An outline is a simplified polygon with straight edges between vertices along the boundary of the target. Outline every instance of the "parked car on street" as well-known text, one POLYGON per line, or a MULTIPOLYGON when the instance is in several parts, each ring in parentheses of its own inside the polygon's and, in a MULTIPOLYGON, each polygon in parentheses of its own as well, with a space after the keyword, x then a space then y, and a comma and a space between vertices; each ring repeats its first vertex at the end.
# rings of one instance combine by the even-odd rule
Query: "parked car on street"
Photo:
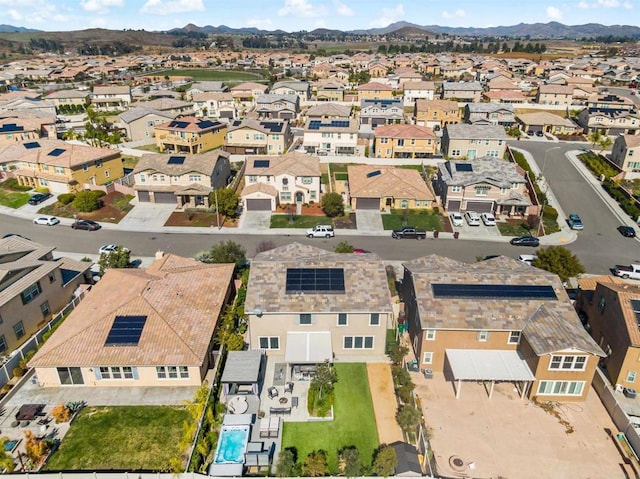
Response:
POLYGON ((35 218, 33 221, 34 224, 41 225, 51 226, 56 225, 60 223, 60 221, 57 217, 53 216, 42 216, 35 218))
POLYGON ((100 254, 104 254, 108 255, 118 250, 118 248, 122 248, 122 250, 126 252, 130 252, 131 251, 127 248, 123 246, 114 244, 110 244, 106 245, 103 245, 103 246, 99 248, 98 253, 100 254))
POLYGON ((449 215, 451 223, 451 224, 458 227, 463 226, 464 222, 463 217, 459 212, 453 212, 449 215))
POLYGON ((631 238, 635 238, 636 234, 634 227, 622 225, 617 228, 618 230, 623 236, 631 238))
POLYGON ((31 198, 27 202, 31 205, 37 205, 48 199, 53 196, 50 194, 45 194, 39 193, 29 197, 31 198))
POLYGON ((94 221, 88 220, 77 220, 71 225, 72 229, 92 231, 100 230, 101 226, 100 224, 94 221))
POLYGON ((574 213, 570 214, 567 221, 571 229, 576 230, 582 230, 584 229, 584 225, 579 215, 574 213))
POLYGON ((525 246, 538 247, 540 243, 539 238, 528 235, 524 235, 526 236, 515 237, 510 240, 510 244, 512 245, 525 246))
POLYGON ((316 225, 316 226, 306 231, 306 236, 309 238, 327 238, 334 237, 335 234, 332 226, 328 225, 316 225))
POLYGON ((392 238, 397 239, 401 239, 405 238, 416 239, 421 240, 426 238, 426 231, 418 229, 412 226, 406 226, 402 228, 392 231, 392 238))
POLYGON ((496 226, 496 220, 493 214, 485 212, 481 214, 481 219, 485 226, 496 226))
POLYGON ((640 279, 640 264, 631 264, 629 265, 616 265, 613 270, 613 275, 621 277, 625 279, 640 279))

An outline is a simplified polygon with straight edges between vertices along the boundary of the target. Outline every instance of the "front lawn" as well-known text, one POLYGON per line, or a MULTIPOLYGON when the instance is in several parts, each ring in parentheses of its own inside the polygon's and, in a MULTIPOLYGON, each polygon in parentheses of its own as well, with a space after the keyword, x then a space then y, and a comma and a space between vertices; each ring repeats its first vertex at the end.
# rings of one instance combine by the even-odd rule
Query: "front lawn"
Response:
POLYGON ((64 205, 59 202, 41 208, 38 213, 73 219, 74 215, 81 219, 102 222, 118 223, 134 206, 129 202, 133 199, 133 195, 125 195, 119 192, 113 192, 100 198, 102 206, 97 210, 90 212, 80 212, 73 207, 72 203, 64 205))
POLYGON ((87 471, 114 470, 141 470, 166 471, 170 469, 169 461, 181 453, 177 448, 182 436, 183 423, 192 420, 186 408, 181 406, 119 406, 117 407, 85 407, 74 421, 59 448, 51 457, 43 469, 50 471, 82 470, 87 471))
POLYGON ((335 385, 334 410, 334 420, 326 422, 309 422, 305 423, 291 422, 284 422, 282 448, 295 448, 297 452, 298 462, 302 464, 310 452, 322 450, 327 451, 329 473, 337 473, 337 451, 346 446, 354 446, 358 449, 362 463, 366 465, 371 464, 373 452, 379 445, 376 424, 365 363, 336 363, 334 366, 339 380, 335 385))
POLYGON ((527 235, 531 234, 526 221, 511 221, 503 222, 501 221, 496 223, 496 225, 502 236, 520 236, 527 235))
POLYGON ((442 215, 433 213, 432 211, 424 210, 409 210, 407 215, 403 214, 405 210, 397 210, 393 209, 390 214, 382 214, 383 225, 385 230, 399 229, 407 225, 428 231, 444 231, 442 215))
POLYGON ((26 204, 32 195, 28 193, 9 190, 9 189, 0 188, 0 205, 1 205, 16 209, 26 204))
POLYGON ((290 221, 290 218, 288 214, 272 214, 271 219, 270 228, 310 228, 316 225, 333 225, 332 218, 324 216, 298 215, 293 215, 293 221, 290 221))

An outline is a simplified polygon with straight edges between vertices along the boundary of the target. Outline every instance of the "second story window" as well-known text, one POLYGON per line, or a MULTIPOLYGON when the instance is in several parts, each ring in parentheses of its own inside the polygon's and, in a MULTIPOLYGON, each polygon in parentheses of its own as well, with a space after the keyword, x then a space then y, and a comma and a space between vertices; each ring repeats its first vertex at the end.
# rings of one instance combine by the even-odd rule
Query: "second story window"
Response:
POLYGON ((35 299, 42 291, 39 282, 33 284, 28 288, 21 293, 22 302, 26 305, 35 299))

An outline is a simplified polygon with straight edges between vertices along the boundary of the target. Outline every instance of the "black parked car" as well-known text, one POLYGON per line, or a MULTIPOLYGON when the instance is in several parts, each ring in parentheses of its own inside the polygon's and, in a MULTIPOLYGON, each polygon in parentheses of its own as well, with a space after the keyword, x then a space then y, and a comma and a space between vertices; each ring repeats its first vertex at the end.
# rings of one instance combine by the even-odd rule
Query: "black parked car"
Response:
POLYGON ((622 235, 626 237, 633 238, 637 235, 634 228, 630 226, 619 226, 617 229, 622 235))
POLYGON ((41 194, 40 193, 33 195, 27 202, 31 205, 37 205, 53 196, 50 194, 41 194))
POLYGON ((522 236, 518 237, 511 238, 510 244, 514 245, 538 247, 540 243, 539 239, 537 237, 529 236, 522 236))
POLYGON ((88 220, 79 220, 75 222, 70 226, 74 229, 92 231, 98 230, 102 227, 101 226, 100 224, 94 221, 88 220))

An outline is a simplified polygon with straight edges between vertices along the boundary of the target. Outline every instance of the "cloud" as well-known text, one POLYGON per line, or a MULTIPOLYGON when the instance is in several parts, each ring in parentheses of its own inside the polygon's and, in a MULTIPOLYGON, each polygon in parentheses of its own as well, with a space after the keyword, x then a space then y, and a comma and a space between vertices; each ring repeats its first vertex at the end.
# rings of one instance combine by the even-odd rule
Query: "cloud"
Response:
POLYGON ((615 8, 620 6, 620 4, 619 0, 596 0, 597 5, 606 8, 615 8))
POLYGON ((627 1, 623 3, 623 7, 626 9, 633 9, 633 4, 629 1, 627 1))
POLYGON ((631 1, 628 0, 622 3, 618 0, 596 0, 592 2, 589 2, 585 0, 581 0, 578 4, 578 7, 583 9, 610 8, 616 8, 623 7, 627 9, 632 9, 633 5, 631 1))
POLYGON ((550 6, 546 8, 546 13, 549 18, 549 19, 557 21, 562 20, 563 16, 562 12, 559 8, 551 6, 550 6))
POLYGON ((162 15, 178 14, 183 13, 197 11, 205 11, 205 8, 203 4, 203 0, 147 0, 145 4, 141 7, 140 12, 149 14, 162 15))
POLYGON ((284 16, 291 15, 291 16, 308 18, 313 17, 323 16, 325 12, 321 7, 317 8, 307 0, 285 0, 283 7, 278 10, 278 16, 284 16))
POLYGON ((268 18, 252 18, 244 22, 247 26, 265 30, 273 30, 273 22, 268 18))
POLYGON ((581 1, 578 3, 578 7, 582 9, 586 9, 590 8, 590 6, 587 2, 583 1, 581 1))
POLYGON ((442 13, 442 17, 446 19, 459 18, 463 18, 466 14, 465 10, 460 9, 458 9, 451 13, 447 11, 443 11, 442 13))
POLYGON ((383 8, 380 17, 370 23, 370 27, 385 27, 393 23, 403 19, 405 13, 403 4, 399 4, 394 8, 383 8))
POLYGON ((333 3, 336 9, 337 14, 341 16, 353 16, 354 12, 350 7, 343 3, 339 0, 333 0, 333 3))
POLYGON ((123 0, 81 0, 80 4, 82 8, 86 11, 100 13, 106 13, 109 11, 109 7, 119 7, 124 6, 123 0))
POLYGON ((23 20, 23 16, 17 10, 13 9, 9 9, 6 13, 7 13, 11 20, 16 21, 21 21, 23 20))

